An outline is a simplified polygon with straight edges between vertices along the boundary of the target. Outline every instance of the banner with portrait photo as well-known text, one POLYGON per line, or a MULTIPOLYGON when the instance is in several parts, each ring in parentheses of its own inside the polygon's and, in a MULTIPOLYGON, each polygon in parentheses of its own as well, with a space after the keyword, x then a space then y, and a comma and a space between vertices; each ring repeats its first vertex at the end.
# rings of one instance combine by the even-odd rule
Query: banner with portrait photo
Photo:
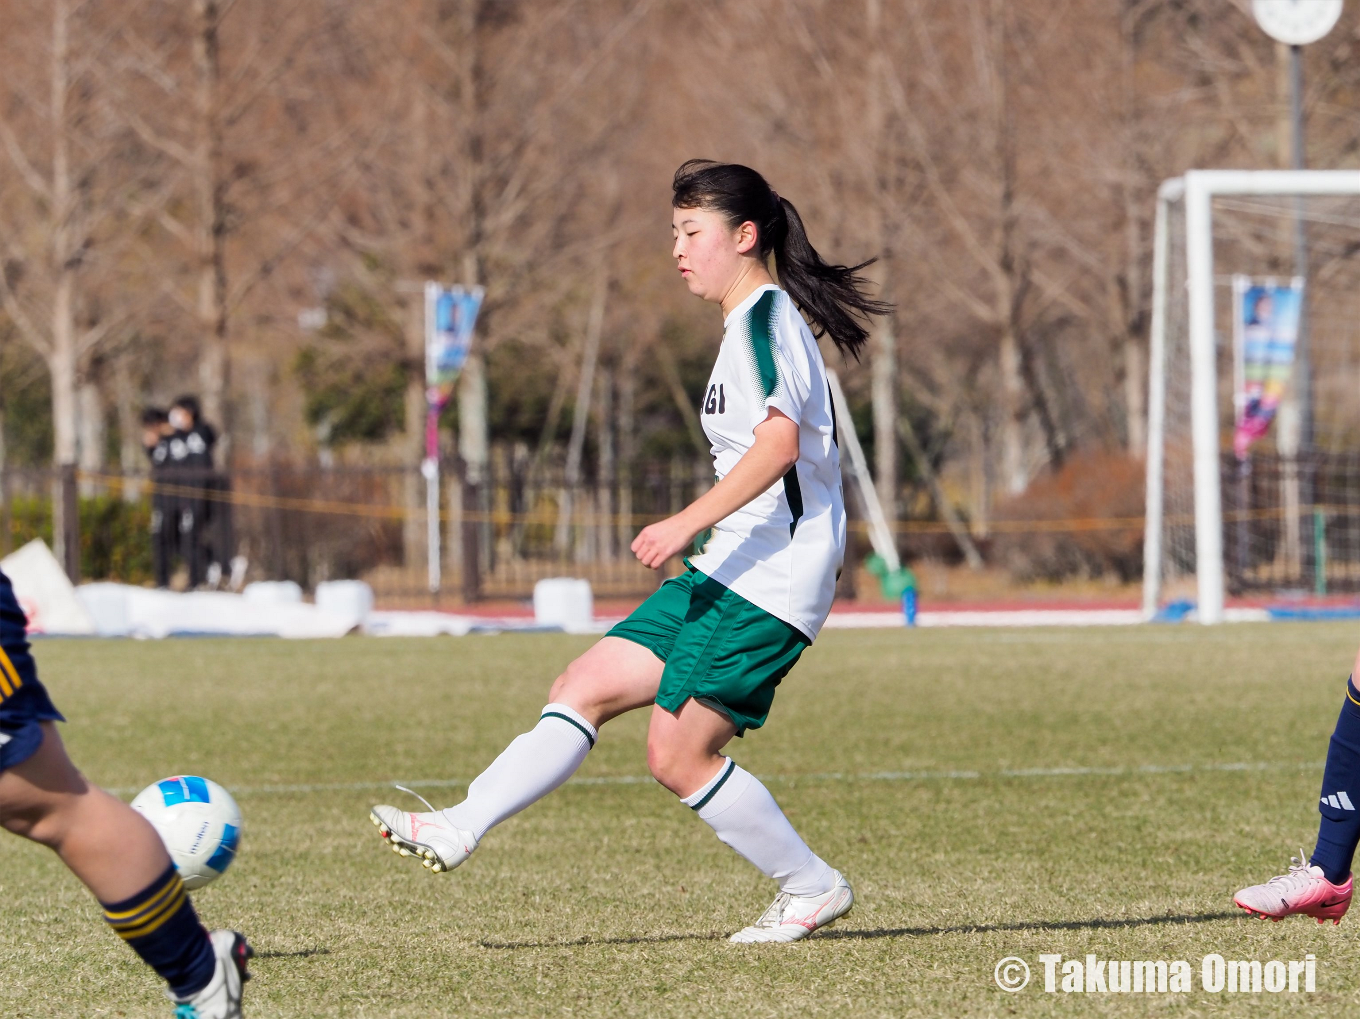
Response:
POLYGON ((1239 460, 1245 460, 1253 444, 1267 433, 1283 398, 1293 370, 1299 333, 1304 285, 1302 278, 1296 277, 1287 285, 1280 285, 1273 279, 1257 281, 1245 276, 1233 276, 1234 361, 1234 397, 1235 407, 1234 452, 1239 460))

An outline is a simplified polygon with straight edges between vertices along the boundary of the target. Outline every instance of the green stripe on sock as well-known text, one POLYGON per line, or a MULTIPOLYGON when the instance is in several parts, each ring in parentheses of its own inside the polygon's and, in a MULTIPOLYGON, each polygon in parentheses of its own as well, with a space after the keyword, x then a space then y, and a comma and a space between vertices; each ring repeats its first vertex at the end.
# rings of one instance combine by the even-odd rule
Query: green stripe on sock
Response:
POLYGON ((565 714, 553 711, 543 713, 540 719, 551 717, 561 719, 576 727, 587 739, 592 749, 595 744, 595 738, 587 728, 578 721, 565 714))
POLYGON ((734 761, 729 759, 728 766, 722 775, 713 786, 702 798, 698 803, 694 805, 690 808, 696 812, 707 805, 730 777, 736 766, 734 761))

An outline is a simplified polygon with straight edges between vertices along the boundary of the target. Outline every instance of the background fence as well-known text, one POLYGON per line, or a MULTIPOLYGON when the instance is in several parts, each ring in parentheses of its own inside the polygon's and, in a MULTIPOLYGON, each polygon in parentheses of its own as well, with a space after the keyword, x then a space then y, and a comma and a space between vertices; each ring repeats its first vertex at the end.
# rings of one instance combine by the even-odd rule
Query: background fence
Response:
POLYGON ((1239 591, 1291 588, 1322 594, 1360 590, 1360 453, 1312 453, 1287 457, 1274 454, 1254 454, 1243 469, 1232 455, 1224 455, 1222 468, 1225 526, 1224 544, 1229 590, 1239 591))
MULTIPOLYGON (((426 483, 418 469, 397 467, 303 467, 279 464, 220 473, 179 472, 154 477, 26 470, 0 472, 0 555, 37 536, 50 544, 77 577, 144 583, 154 581, 153 520, 157 511, 193 504, 207 560, 220 564, 222 583, 289 579, 309 589, 325 579, 358 578, 369 582, 384 601, 429 600, 426 483), (57 532, 65 508, 79 520, 71 557, 57 532)), ((539 578, 563 575, 586 577, 599 597, 637 597, 655 589, 659 577, 636 562, 628 547, 641 526, 679 510, 712 485, 711 463, 679 458, 641 466, 611 481, 567 483, 560 467, 492 468, 473 481, 455 464, 446 465, 441 484, 440 514, 443 583, 439 600, 469 600, 528 597, 539 578)), ((171 586, 186 584, 183 561, 171 586)))
MULTIPOLYGON (((608 480, 589 478, 569 485, 563 467, 500 455, 476 481, 454 463, 445 464, 440 501, 443 588, 437 597, 428 592, 426 482, 417 468, 267 464, 220 473, 141 476, 24 470, 0 471, 0 555, 37 536, 49 543, 79 579, 151 583, 155 580, 152 527, 155 512, 185 500, 197 506, 204 546, 221 566, 220 587, 257 580, 292 580, 309 590, 323 580, 358 578, 367 581, 384 604, 410 606, 528 598, 537 579, 566 575, 587 578, 599 598, 639 598, 655 590, 659 575, 638 565, 628 547, 641 526, 679 510, 712 485, 711 461, 688 457, 638 464, 608 480), (74 562, 54 535, 54 505, 78 520, 73 536, 74 562)), ((1014 581, 1048 583, 1078 577, 1110 577, 1124 584, 1136 580, 1141 563, 1141 491, 1133 470, 1122 488, 1105 480, 1089 498, 1064 481, 1090 477, 1089 464, 1076 463, 981 525, 964 521, 986 565, 1009 572, 1014 581)), ((1336 590, 1360 588, 1360 458, 1317 466, 1315 490, 1338 502, 1326 512, 1329 584, 1336 590)), ((1238 590, 1312 584, 1311 557, 1292 569, 1277 568, 1281 510, 1263 509, 1255 496, 1238 590)), ((945 522, 917 517, 896 523, 898 546, 906 559, 958 563, 962 556, 945 522)), ((854 489, 847 479, 850 543, 838 595, 870 594, 854 586, 873 583, 858 567, 871 549, 854 489)), ((1251 485, 1275 491, 1279 466, 1259 457, 1251 485)), ((185 587, 188 574, 181 563, 170 586, 185 587)))

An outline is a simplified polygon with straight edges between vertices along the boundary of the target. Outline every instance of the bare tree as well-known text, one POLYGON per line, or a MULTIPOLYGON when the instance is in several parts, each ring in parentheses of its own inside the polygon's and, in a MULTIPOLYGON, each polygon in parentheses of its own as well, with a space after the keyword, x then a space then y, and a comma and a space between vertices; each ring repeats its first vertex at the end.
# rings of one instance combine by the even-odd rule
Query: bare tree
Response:
MULTIPOLYGON (((96 86, 96 68, 110 58, 111 35, 92 4, 55 0, 50 5, 12 9, 6 23, 30 27, 34 34, 9 33, 0 82, 6 92, 0 114, 0 138, 12 172, 0 178, 0 245, 3 249, 0 302, 20 337, 44 359, 51 381, 55 465, 74 466, 80 453, 81 391, 84 395, 86 463, 98 465, 102 456, 102 409, 91 378, 83 378, 96 347, 124 330, 140 311, 135 300, 127 300, 126 254, 131 225, 138 221, 138 173, 96 86), (46 29, 46 40, 36 36, 41 25, 46 29)), ((54 539, 62 555, 61 499, 55 499, 54 539)))
MULTIPOLYGON (((324 5, 303 2, 280 6, 257 0, 194 0, 193 7, 147 0, 140 15, 123 20, 122 37, 128 53, 119 75, 107 78, 125 122, 167 161, 164 184, 169 196, 156 217, 167 238, 187 255, 188 272, 167 272, 179 285, 176 296, 195 324, 198 379, 206 415, 222 430, 226 453, 230 436, 231 320, 259 285, 273 277, 285 261, 307 243, 328 218, 365 147, 374 144, 380 131, 353 123, 352 90, 362 84, 362 75, 344 78, 353 25, 324 5)), ((380 96, 376 105, 379 124, 388 107, 380 96)))

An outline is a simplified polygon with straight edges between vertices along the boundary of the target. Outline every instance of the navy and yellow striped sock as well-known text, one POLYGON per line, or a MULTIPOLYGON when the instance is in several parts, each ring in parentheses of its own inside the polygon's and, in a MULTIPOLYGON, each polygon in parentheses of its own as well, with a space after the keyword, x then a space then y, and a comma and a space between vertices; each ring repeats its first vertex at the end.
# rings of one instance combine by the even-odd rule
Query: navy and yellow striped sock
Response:
POLYGON ((168 869, 139 894, 119 902, 101 903, 108 923, 151 968, 167 981, 173 994, 182 999, 197 993, 210 982, 215 972, 216 960, 207 932, 199 921, 182 881, 172 864, 168 869))

